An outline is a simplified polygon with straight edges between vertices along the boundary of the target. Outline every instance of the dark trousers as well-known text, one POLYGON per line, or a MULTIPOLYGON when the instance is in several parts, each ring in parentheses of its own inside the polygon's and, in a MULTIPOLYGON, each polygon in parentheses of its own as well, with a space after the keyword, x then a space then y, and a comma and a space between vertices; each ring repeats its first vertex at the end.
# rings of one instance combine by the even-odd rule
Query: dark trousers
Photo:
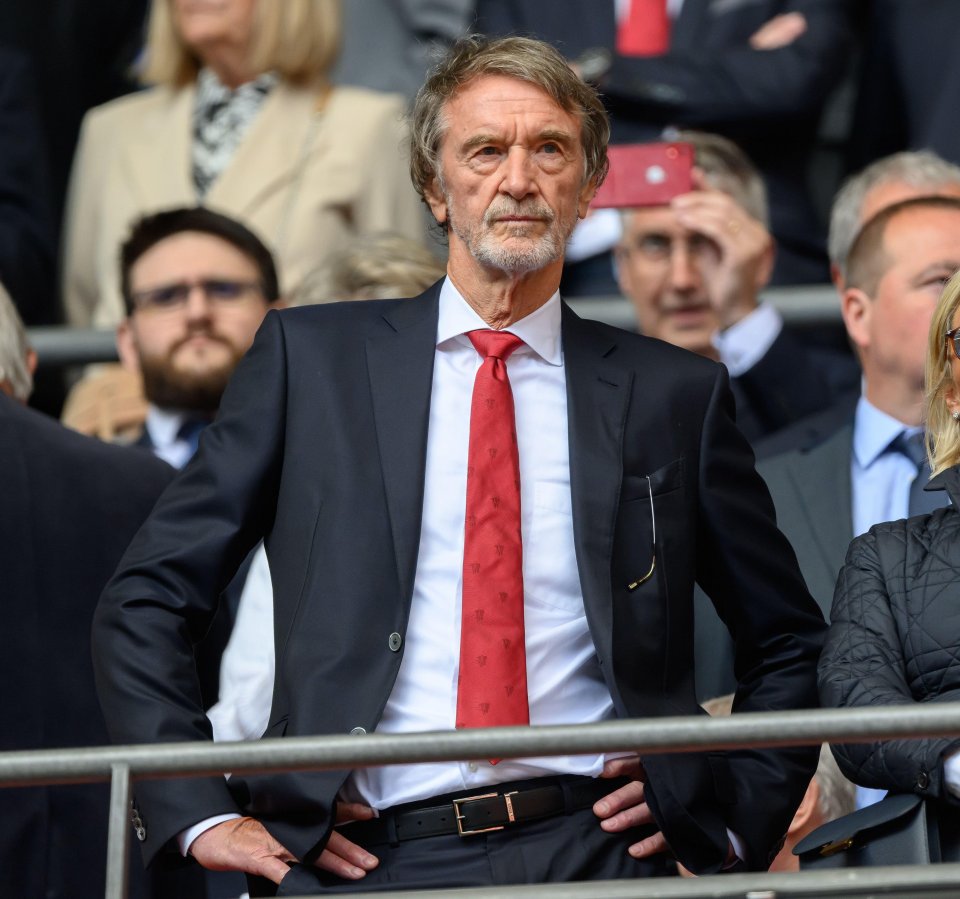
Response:
MULTIPOLYGON (((655 827, 636 828, 622 834, 607 834, 590 808, 511 826, 499 831, 468 836, 446 835, 374 845, 361 844, 380 860, 379 866, 359 881, 347 881, 307 865, 294 865, 279 887, 257 877, 250 880, 250 897, 312 895, 317 894, 468 887, 536 883, 622 879, 665 875, 669 872, 665 855, 641 861, 629 857, 626 847, 655 831, 655 827)), ((342 832, 350 838, 349 824, 342 832)))

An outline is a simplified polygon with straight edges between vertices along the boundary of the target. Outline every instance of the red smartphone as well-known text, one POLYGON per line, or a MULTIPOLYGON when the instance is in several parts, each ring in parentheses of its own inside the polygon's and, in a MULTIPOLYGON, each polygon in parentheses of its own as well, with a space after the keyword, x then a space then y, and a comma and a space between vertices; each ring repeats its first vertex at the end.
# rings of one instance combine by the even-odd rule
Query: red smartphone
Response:
POLYGON ((591 208, 616 208, 667 205, 674 196, 692 191, 693 148, 691 144, 680 142, 663 142, 612 146, 608 147, 609 172, 591 204, 591 208))

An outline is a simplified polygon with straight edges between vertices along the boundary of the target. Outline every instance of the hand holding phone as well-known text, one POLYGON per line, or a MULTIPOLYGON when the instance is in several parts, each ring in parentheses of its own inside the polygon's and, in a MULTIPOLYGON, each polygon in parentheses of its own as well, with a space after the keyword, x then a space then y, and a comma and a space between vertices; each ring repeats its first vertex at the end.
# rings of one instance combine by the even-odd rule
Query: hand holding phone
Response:
POLYGON ((591 208, 625 208, 667 205, 675 196, 689 192, 694 188, 692 172, 694 161, 693 147, 689 144, 681 142, 663 142, 612 146, 608 147, 609 169, 607 177, 591 203, 591 208))

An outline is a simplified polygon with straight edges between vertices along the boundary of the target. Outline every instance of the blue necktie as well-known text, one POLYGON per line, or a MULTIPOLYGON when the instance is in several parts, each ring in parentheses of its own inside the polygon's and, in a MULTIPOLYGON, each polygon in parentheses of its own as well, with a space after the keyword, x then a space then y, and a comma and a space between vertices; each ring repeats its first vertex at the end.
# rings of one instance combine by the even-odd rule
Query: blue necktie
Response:
POLYGON ((923 442, 924 436, 922 432, 910 434, 904 430, 890 445, 891 449, 904 455, 913 463, 918 471, 910 486, 908 512, 909 516, 928 514, 939 508, 945 507, 949 501, 947 494, 942 491, 929 491, 923 490, 930 478, 930 470, 923 442))
POLYGON ((209 421, 204 419, 186 419, 177 432, 177 439, 184 442, 189 446, 191 458, 197 450, 199 442, 200 434, 205 427, 209 424, 209 421))

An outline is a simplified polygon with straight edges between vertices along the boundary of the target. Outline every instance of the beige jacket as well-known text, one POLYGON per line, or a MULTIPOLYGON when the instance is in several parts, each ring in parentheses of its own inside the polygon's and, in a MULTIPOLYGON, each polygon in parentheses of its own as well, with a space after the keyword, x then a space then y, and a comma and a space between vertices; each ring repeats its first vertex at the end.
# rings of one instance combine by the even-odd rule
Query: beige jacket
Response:
MULTIPOLYGON (((334 257, 355 235, 387 229, 423 241, 426 219, 409 179, 402 97, 346 87, 336 88, 328 95, 282 83, 271 92, 227 168, 207 193, 204 204, 247 223, 276 254, 284 294, 296 288, 308 272, 334 257)), ((175 91, 162 86, 118 99, 92 110, 85 118, 72 172, 65 219, 63 298, 68 322, 77 326, 113 327, 125 315, 119 288, 118 252, 132 222, 142 214, 197 203, 191 175, 191 116, 194 99, 193 86, 175 91)))

